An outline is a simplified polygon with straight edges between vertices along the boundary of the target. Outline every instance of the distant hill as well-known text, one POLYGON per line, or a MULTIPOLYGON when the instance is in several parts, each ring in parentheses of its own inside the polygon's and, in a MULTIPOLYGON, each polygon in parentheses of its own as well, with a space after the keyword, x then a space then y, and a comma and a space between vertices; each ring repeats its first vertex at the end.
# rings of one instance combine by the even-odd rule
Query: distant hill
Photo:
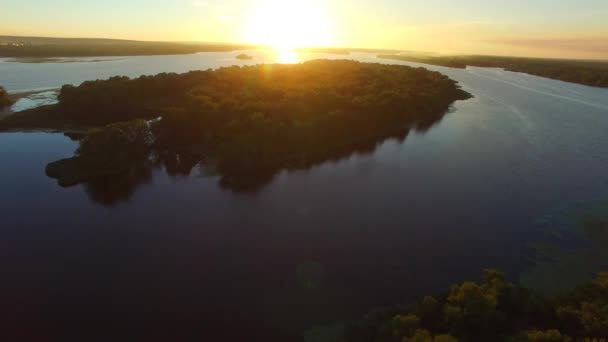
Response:
POLYGON ((0 57, 71 57, 149 55, 182 54, 187 54, 199 52, 227 52, 254 48, 253 46, 240 44, 218 43, 172 42, 161 42, 92 38, 60 38, 13 36, 0 36, 0 57))
POLYGON ((152 42, 129 40, 114 39, 94 38, 65 38, 43 37, 21 36, 4 36, 0 35, 0 43, 26 43, 34 45, 51 45, 55 44, 68 45, 93 44, 120 44, 124 45, 135 44, 148 44, 152 42))

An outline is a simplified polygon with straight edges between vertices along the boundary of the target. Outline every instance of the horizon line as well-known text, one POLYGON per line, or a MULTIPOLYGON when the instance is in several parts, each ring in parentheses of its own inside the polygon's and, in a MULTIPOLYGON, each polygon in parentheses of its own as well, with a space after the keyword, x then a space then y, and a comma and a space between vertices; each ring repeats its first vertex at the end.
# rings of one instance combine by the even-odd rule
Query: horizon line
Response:
MULTIPOLYGON (((435 51, 425 51, 390 48, 350 47, 334 45, 329 45, 325 46, 312 46, 291 48, 291 50, 324 49, 330 49, 354 51, 359 50, 367 50, 404 53, 403 52, 414 53, 427 56, 431 55, 444 56, 467 56, 474 57, 478 56, 489 57, 501 57, 518 58, 537 59, 560 60, 581 61, 608 62, 608 58, 604 57, 598 58, 575 58, 553 57, 544 57, 529 55, 509 55, 474 53, 443 53, 435 51)), ((0 38, 20 38, 70 40, 99 40, 142 43, 162 43, 185 44, 203 44, 210 45, 214 44, 232 46, 245 46, 255 48, 267 48, 272 49, 272 46, 241 42, 204 41, 194 40, 154 40, 98 37, 77 37, 55 36, 33 35, 20 35, 0 34, 0 38)))

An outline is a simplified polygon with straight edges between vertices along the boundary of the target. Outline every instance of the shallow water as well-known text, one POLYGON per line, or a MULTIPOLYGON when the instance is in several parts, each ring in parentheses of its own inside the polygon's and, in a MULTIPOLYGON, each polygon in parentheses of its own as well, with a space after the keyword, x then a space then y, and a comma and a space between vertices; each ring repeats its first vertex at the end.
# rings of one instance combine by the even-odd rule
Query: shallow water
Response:
MULTIPOLYGON (((118 332, 155 339, 194 335, 204 338, 292 341, 314 325, 335 323, 359 316, 376 306, 400 303, 445 289, 450 283, 476 278, 484 266, 506 270, 512 280, 524 279, 529 284, 542 284, 550 272, 556 283, 572 274, 547 271, 546 264, 536 262, 534 244, 556 242, 546 236, 561 221, 559 248, 581 251, 592 248, 574 227, 581 218, 558 219, 562 213, 580 212, 580 206, 594 207, 594 216, 608 215, 600 204, 608 198, 608 91, 494 69, 470 68, 463 70, 426 66, 451 76, 476 98, 455 103, 453 111, 427 132, 411 132, 404 140, 390 139, 373 149, 307 169, 280 173, 255 193, 239 193, 224 188, 203 168, 196 168, 187 176, 171 176, 162 169, 153 169, 118 187, 107 184, 61 188, 43 174, 46 163, 71 155, 77 144, 60 134, 28 133, 0 133, 0 218, 1 269, 0 306, 13 313, 8 319, 18 328, 33 319, 58 336, 68 324, 81 333, 95 326, 95 338, 113 336, 118 332), (101 330, 95 319, 110 323, 101 330)), ((132 75, 253 63, 273 59, 259 51, 252 62, 237 61, 234 54, 222 53, 179 56, 125 57, 118 61, 90 63, 34 64, 0 63, 1 81, 12 91, 52 87, 120 74, 132 75)), ((604 266, 603 253, 586 253, 582 260, 593 266, 578 275, 581 279, 604 266)), ((348 58, 378 62, 372 55, 354 54, 348 58)), ((303 59, 326 56, 313 54, 303 59)))

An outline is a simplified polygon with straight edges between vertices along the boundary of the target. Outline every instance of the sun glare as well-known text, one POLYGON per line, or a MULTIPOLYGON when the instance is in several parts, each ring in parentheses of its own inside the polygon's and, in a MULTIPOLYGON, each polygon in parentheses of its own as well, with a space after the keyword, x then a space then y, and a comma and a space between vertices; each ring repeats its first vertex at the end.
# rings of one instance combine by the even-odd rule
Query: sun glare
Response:
POLYGON ((275 48, 276 58, 278 63, 285 64, 295 64, 299 62, 299 58, 297 53, 293 50, 291 49, 275 48))
POLYGON ((267 0, 262 2, 253 9, 250 21, 246 26, 244 34, 246 41, 255 44, 272 47, 278 51, 279 58, 286 60, 293 59, 294 55, 288 56, 287 51, 296 48, 311 47, 332 46, 334 42, 332 23, 320 2, 301 0, 267 0))

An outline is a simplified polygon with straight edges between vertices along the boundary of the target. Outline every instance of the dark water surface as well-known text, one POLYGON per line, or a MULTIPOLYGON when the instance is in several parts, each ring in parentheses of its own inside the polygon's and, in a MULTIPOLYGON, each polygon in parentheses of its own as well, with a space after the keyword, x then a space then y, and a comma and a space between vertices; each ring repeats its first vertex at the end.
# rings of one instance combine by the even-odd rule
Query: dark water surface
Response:
MULTIPOLYGON (((22 340, 60 341, 78 337, 80 341, 124 339, 154 341, 211 340, 282 341, 298 340, 312 326, 339 322, 360 316, 374 307, 406 302, 419 296, 443 290, 453 282, 476 278, 483 267, 505 269, 513 281, 521 281, 533 287, 548 281, 559 283, 571 278, 559 257, 540 264, 533 244, 554 245, 585 254, 576 261, 589 266, 576 276, 583 278, 605 266, 605 253, 580 252, 602 247, 608 239, 593 241, 576 227, 583 219, 571 214, 589 206, 596 217, 607 218, 608 180, 608 91, 492 69, 472 68, 463 71, 431 66, 457 80, 476 98, 459 102, 443 120, 425 132, 412 132, 403 139, 391 139, 364 151, 305 170, 283 171, 255 192, 240 193, 220 186, 216 177, 204 167, 194 167, 188 176, 171 175, 161 168, 151 169, 122 182, 61 188, 43 174, 46 163, 71 155, 78 144, 60 134, 34 133, 0 133, 0 275, 0 310, 6 333, 23 336, 22 340)), ((180 56, 164 56, 166 64, 179 63, 180 56)), ((357 55, 352 58, 372 60, 370 55, 357 55)))

